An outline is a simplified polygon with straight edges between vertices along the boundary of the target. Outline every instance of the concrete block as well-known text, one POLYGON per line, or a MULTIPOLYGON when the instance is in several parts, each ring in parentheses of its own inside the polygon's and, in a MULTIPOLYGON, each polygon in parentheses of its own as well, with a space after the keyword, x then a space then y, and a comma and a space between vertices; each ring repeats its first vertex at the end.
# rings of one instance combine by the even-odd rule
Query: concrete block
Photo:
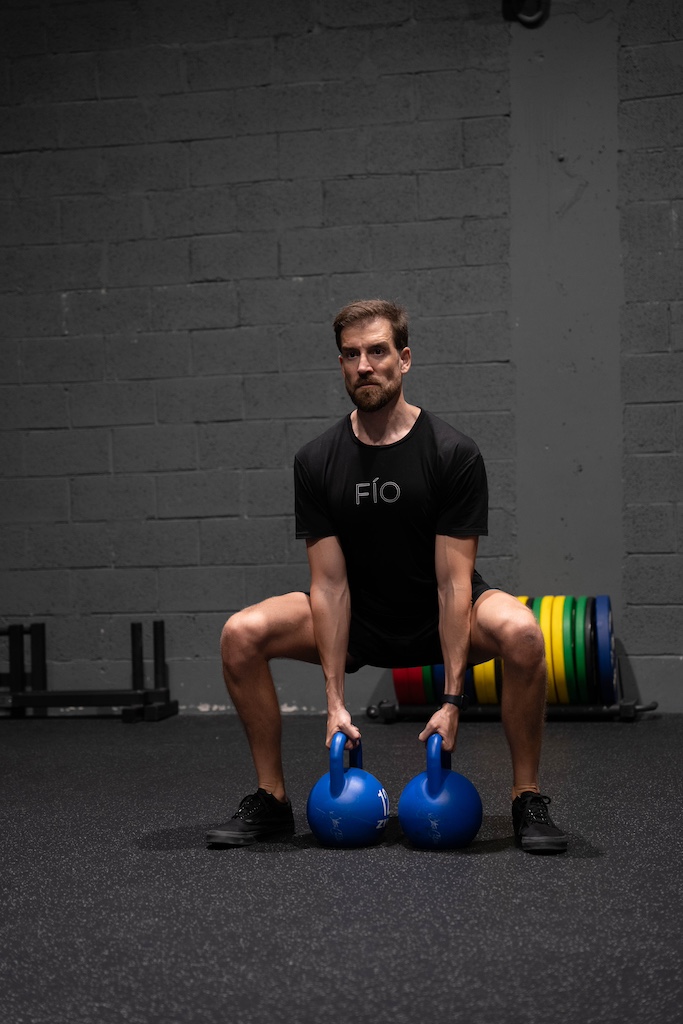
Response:
POLYGON ((349 273, 332 276, 329 280, 329 299, 328 308, 332 313, 359 295, 376 295, 389 297, 393 301, 418 314, 421 308, 418 273, 411 271, 381 271, 376 273, 349 273))
POLYGON ((508 365, 484 364, 480 366, 472 365, 416 368, 411 373, 411 389, 424 395, 424 402, 417 402, 439 415, 451 413, 456 409, 464 412, 489 410, 493 412, 506 411, 513 409, 514 391, 514 373, 508 365))
POLYGON ((658 353, 626 356, 622 361, 622 398, 625 403, 636 402, 673 402, 683 400, 683 352, 673 352, 668 354, 658 353))
POLYGON ((185 283, 189 280, 190 269, 189 252, 189 242, 185 238, 159 241, 136 240, 110 243, 107 250, 106 284, 111 288, 152 285, 169 285, 185 283))
POLYGON ((291 324, 278 329, 277 336, 279 355, 279 364, 286 372, 298 369, 307 371, 320 369, 327 370, 336 369, 338 364, 338 352, 334 338, 330 317, 330 325, 317 324, 291 324))
POLYGON ((486 117, 466 118, 462 124, 464 151, 464 164, 468 167, 505 164, 509 158, 510 152, 510 121, 508 116, 499 116, 495 117, 486 117))
POLYGON ((238 90, 234 95, 235 112, 237 131, 241 134, 252 132, 269 133, 283 131, 319 129, 328 122, 323 113, 323 86, 316 82, 276 85, 238 90))
POLYGON ((6 290, 27 293, 62 291, 73 289, 100 287, 103 283, 102 268, 103 256, 101 244, 21 246, 3 248, 0 252, 0 277, 6 290))
POLYGON ((190 190, 150 193, 146 198, 152 234, 158 237, 177 237, 224 233, 234 230, 236 226, 236 205, 234 196, 225 188, 194 188, 190 190))
MULTIPOLYGON (((323 186, 321 181, 279 181, 240 186, 236 190, 237 216, 237 226, 239 230, 272 230, 300 226, 319 226, 323 224, 323 186)), ((308 133, 302 133, 302 138, 308 138, 308 133)))
POLYGON ((20 618, 71 613, 73 608, 72 595, 72 575, 61 570, 22 570, 4 572, 2 583, 2 613, 20 618))
POLYGON ((500 555, 496 556, 486 556, 478 557, 476 565, 477 569, 490 586, 502 590, 514 595, 526 592, 519 586, 518 575, 518 559, 509 556, 500 555))
POLYGON ((181 69, 181 51, 174 47, 146 46, 100 53, 97 59, 99 92, 102 99, 125 97, 157 96, 182 92, 184 85, 181 69))
POLYGON ((310 574, 306 565, 299 565, 274 566, 245 568, 245 604, 249 605, 257 603, 272 596, 296 592, 304 592, 310 589, 310 574))
POLYGON ((683 606, 659 605, 653 606, 626 606, 619 632, 625 639, 627 651, 630 658, 639 655, 665 656, 678 654, 677 638, 683 635, 683 606))
POLYGON ((169 425, 161 426, 119 427, 112 430, 113 446, 113 467, 115 473, 142 473, 187 470, 196 468, 196 444, 194 427, 189 425, 169 425))
POLYGON ((272 38, 260 38, 251 40, 235 39, 185 48, 185 61, 189 90, 206 92, 217 90, 226 90, 258 85, 267 85, 272 82, 273 72, 272 68, 276 44, 272 38))
POLYGON ((2 431, 0 435, 0 479, 6 480, 5 488, 13 487, 13 482, 9 484, 9 478, 24 476, 23 439, 23 435, 13 431, 2 431))
POLYGON ((8 155, 0 154, 0 198, 6 200, 15 200, 21 175, 25 172, 27 157, 20 158, 12 154, 8 155))
POLYGON ((116 613, 130 615, 155 612, 158 607, 157 571, 149 568, 108 568, 106 569, 77 569, 70 573, 73 608, 76 613, 101 614, 111 614, 116 613))
POLYGON ((55 525, 50 524, 32 525, 26 529, 26 549, 31 569, 65 569, 95 567, 106 567, 112 565, 112 551, 108 533, 98 524, 76 524, 71 523, 55 525))
POLYGON ((628 100, 619 104, 618 117, 619 142, 622 149, 635 150, 668 146, 671 137, 672 123, 672 101, 670 97, 660 97, 653 99, 628 100))
POLYGON ((268 325, 259 327, 241 327, 225 330, 196 331, 192 333, 192 356, 194 371, 200 376, 236 374, 254 372, 254 352, 258 352, 258 369, 271 368, 274 373, 278 371, 278 355, 277 334, 268 325))
POLYGON ((357 125, 370 125, 392 123, 409 123, 416 119, 416 88, 414 75, 395 75, 378 78, 354 79, 322 83, 322 124, 327 128, 342 128, 357 125))
MULTIPOLYGON (((372 267, 376 270, 418 269, 461 265, 464 261, 464 239, 461 220, 445 220, 422 223, 372 226, 369 232, 372 251, 372 267)), ((367 269, 361 262, 355 269, 367 269)), ((340 266, 335 269, 340 272, 346 268, 340 266)), ((354 269, 352 264, 348 269, 354 269)))
POLYGON ((645 455, 631 455, 624 458, 623 478, 624 482, 624 499, 627 504, 649 504, 655 496, 658 502, 683 501, 683 457, 679 454, 647 454, 645 455))
POLYGON ((492 22, 485 20, 459 20, 454 9, 448 22, 410 20, 402 24, 393 24, 377 29, 372 38, 374 64, 379 74, 394 74, 397 68, 404 72, 417 73, 463 69, 502 70, 507 69, 509 38, 503 22, 492 22))
POLYGON ((97 337, 79 337, 77 338, 28 339, 22 343, 22 376, 25 383, 51 382, 64 384, 75 381, 95 381, 104 379, 104 355, 101 339, 97 337))
POLYGON ((278 271, 278 242, 275 232, 258 232, 254 232, 196 238, 191 241, 191 281, 204 281, 228 280, 236 278, 263 277, 277 276, 278 271))
MULTIPOLYGON (((516 479, 516 468, 513 459, 504 460, 491 458, 487 458, 486 463, 489 492, 489 506, 491 511, 502 511, 510 515, 514 514, 517 506, 516 479)), ((516 536, 516 531, 514 523, 509 523, 507 529, 516 536)), ((513 553, 512 546, 502 553, 508 554, 513 553)), ((490 533, 492 529, 490 524, 490 533)))
POLYGON ((64 479, 14 479, 4 485, 3 492, 3 499, 0 503, 0 519, 3 523, 56 522, 68 521, 69 515, 69 497, 68 482, 64 479))
POLYGON ((316 25, 315 11, 307 0, 290 0, 286 6, 274 5, 267 0, 237 0, 230 5, 230 21, 231 27, 237 36, 245 37, 254 36, 296 37, 313 31, 316 25))
POLYGON ((307 275, 370 269, 372 265, 370 233, 366 227, 349 226, 334 228, 299 228, 284 232, 280 242, 280 252, 281 272, 285 275, 307 275))
POLYGON ((647 252, 660 253, 664 250, 669 252, 673 248, 674 238, 675 218, 672 204, 667 202, 634 203, 627 206, 621 211, 621 236, 625 246, 625 252, 631 254, 637 258, 647 252))
MULTIPOLYGON (((295 179, 302 178, 323 179, 353 174, 364 174, 368 168, 365 146, 359 143, 359 130, 351 129, 339 129, 283 133, 279 138, 279 174, 284 179, 295 179)), ((282 186, 291 184, 285 181, 279 184, 282 186)))
POLYGON ((624 451, 629 454, 652 452, 674 452, 676 448, 675 417, 675 407, 671 404, 638 404, 625 406, 623 414, 624 436, 624 451))
POLYGON ((131 42, 135 17, 134 8, 129 4, 122 4, 112 0, 106 1, 93 4, 73 3, 61 8, 51 8, 46 17, 47 35, 50 51, 60 53, 93 51, 113 49, 125 49, 131 42))
POLYGON ((683 690, 680 683, 683 660, 679 654, 672 656, 636 656, 630 659, 630 665, 634 673, 640 698, 644 704, 655 700, 658 705, 658 713, 672 713, 679 714, 683 712, 683 690))
POLYGON ((507 216, 509 212, 508 180, 505 171, 498 167, 478 167, 459 170, 422 174, 418 177, 420 218, 428 219, 437 218, 477 217, 494 218, 507 216))
MULTIPOLYGON (((284 423, 284 429, 286 448, 285 464, 289 467, 293 467, 294 457, 301 447, 317 437, 334 424, 341 417, 337 416, 321 417, 289 420, 284 423)), ((350 412, 352 407, 349 405, 345 411, 350 412)))
POLYGON ((0 361, 0 384, 18 384, 22 383, 23 371, 22 344, 19 340, 13 339, 7 339, 3 345, 3 357, 0 361))
POLYGON ((660 301, 675 300, 680 294, 680 283, 683 272, 683 254, 680 250, 668 251, 632 252, 624 257, 624 278, 626 294, 635 301, 660 301))
POLYGON ((418 93, 417 97, 419 116, 423 120, 467 118, 509 114, 509 73, 505 66, 493 71, 467 68, 461 70, 427 73, 419 76, 417 87, 418 93))
POLYGON ((215 613, 186 614, 174 613, 165 618, 167 659, 172 660, 183 657, 192 658, 220 658, 220 636, 227 614, 223 611, 215 613))
POLYGON ((408 20, 412 13, 410 0, 351 0, 341 5, 332 0, 321 0, 319 7, 320 24, 330 27, 337 28, 356 25, 374 25, 387 23, 391 24, 408 20))
POLYGON ((291 469, 281 470, 250 470, 244 472, 245 509, 247 517, 272 516, 281 516, 285 514, 291 514, 294 506, 294 493, 293 474, 291 469))
POLYGON ((104 239, 139 239, 145 236, 145 201, 143 196, 110 197, 90 196, 80 198, 68 198, 60 200, 62 235, 63 242, 79 242, 104 239))
POLYGON ((620 17, 620 46, 625 47, 632 46, 639 47, 649 43, 669 41, 670 37, 669 25, 670 7, 668 0, 649 0, 648 4, 631 3, 627 4, 620 17))
POLYGON ((508 261, 510 252, 510 224, 507 218, 486 219, 482 218, 466 218, 464 224, 465 246, 465 263, 473 265, 502 264, 508 261))
POLYGON ((47 385, 6 385, 0 391, 0 429, 10 430, 27 429, 42 429, 66 427, 69 422, 64 388, 47 385))
POLYGON ((170 473, 159 476, 156 483, 158 516, 163 519, 194 518, 209 518, 223 516, 239 515, 242 511, 242 478, 240 473, 222 470, 216 470, 187 473, 170 473))
POLYGON ((218 520, 205 520, 200 523, 201 565, 258 565, 281 564, 286 560, 288 524, 279 518, 252 519, 238 518, 222 518, 218 520))
POLYGON ((85 429, 87 430, 70 429, 66 430, 49 430, 32 431, 26 434, 24 444, 27 476, 62 476, 85 473, 108 473, 110 469, 109 437, 106 430, 85 429))
POLYGON ((624 512, 624 538, 626 550, 629 554, 650 553, 676 553, 675 505, 671 503, 627 505, 624 512))
POLYGON ((24 200, 17 199, 0 202, 0 237, 6 246, 50 244, 61 241, 60 224, 60 207, 57 199, 39 200, 24 200))
POLYGON ((621 326, 622 350, 626 355, 653 352, 664 352, 669 350, 669 305, 665 302, 650 302, 638 303, 628 302, 621 309, 621 326))
POLYGON ((156 494, 154 480, 141 474, 130 476, 118 474, 102 474, 91 476, 78 475, 69 481, 72 521, 79 522, 95 521, 116 523, 128 520, 143 520, 156 517, 156 494))
POLYGON ((161 96, 150 102, 148 136, 152 143, 176 142, 184 142, 201 139, 223 139, 233 135, 238 131, 238 125, 234 102, 229 101, 225 92, 211 92, 213 93, 191 94, 182 93, 177 95, 161 96))
POLYGON ((236 291, 233 283, 195 283, 185 286, 158 287, 152 290, 150 324, 155 331, 165 331, 194 330, 235 326, 238 321, 238 308, 236 291))
MULTIPOLYGON (((274 59, 270 71, 273 81, 285 83, 347 80, 362 77, 363 61, 368 62, 372 49, 371 34, 364 30, 349 29, 336 32, 303 32, 299 34, 287 34, 275 39, 274 59)), ((378 73, 377 52, 373 52, 373 69, 378 73)))
POLYGON ((159 381, 156 385, 156 406, 158 423, 217 422, 223 420, 239 420, 243 418, 243 408, 242 387, 240 377, 224 377, 194 378, 184 380, 159 381))
POLYGON ((90 427, 114 424, 119 425, 129 425, 151 423, 155 422, 154 388, 151 382, 108 382, 104 383, 72 384, 69 389, 69 405, 71 424, 76 427, 90 427))
POLYGON ((59 146, 64 149, 77 149, 89 147, 144 144, 148 138, 148 113, 145 105, 137 100, 127 99, 80 102, 60 105, 59 114, 59 146))
POLYGON ((626 150, 619 155, 619 176, 621 203, 622 207, 630 202, 669 200, 672 195, 680 195, 683 191, 683 159, 678 150, 663 149, 630 152, 626 150))
POLYGON ((159 612, 163 614, 170 612, 220 612, 226 614, 231 610, 245 607, 245 591, 244 570, 240 568, 202 566, 191 568, 160 568, 159 573, 159 612))
POLYGON ((262 421, 255 421, 209 424, 198 428, 199 467, 204 470, 223 469, 260 469, 281 467, 286 461, 285 438, 283 429, 273 429, 273 421, 267 418, 262 421))
POLYGON ((683 41, 674 41, 624 48, 620 51, 619 72, 619 91, 622 101, 642 97, 666 96, 680 92, 681 72, 683 65, 683 41))
POLYGON ((19 527, 4 525, 0 533, 0 570, 20 570, 32 568, 26 548, 26 529, 24 525, 19 527))
POLYGON ((490 266, 457 267, 444 270, 440 269, 421 271, 419 278, 421 299, 424 305, 433 315, 444 315, 493 312, 503 310, 507 307, 509 290, 509 273, 507 263, 490 266))
POLYGON ((255 375, 245 378, 244 387, 246 418, 260 420, 268 418, 276 419, 300 416, 303 409, 311 417, 331 417, 344 415, 348 408, 348 399, 338 369, 333 371, 301 372, 276 375, 255 375))
POLYGON ((197 565, 199 561, 199 538, 197 525, 192 522, 169 522, 149 521, 144 523, 134 522, 114 523, 107 532, 110 539, 111 559, 115 566, 147 567, 197 565))
POLYGON ((624 591, 627 602, 633 604, 683 605, 683 554, 627 554, 624 563, 624 591))
POLYGON ((507 511, 497 508, 491 508, 489 514, 489 535, 481 538, 479 552, 482 558, 497 557, 513 557, 516 553, 516 532, 514 515, 507 511))
MULTIPOLYGON (((326 279, 322 276, 315 277, 266 279, 257 281, 245 280, 239 284, 240 316, 241 323, 245 325, 284 324, 295 321, 316 322, 327 319, 329 315, 329 299, 326 279)), ((224 287, 204 285, 194 287, 224 287)), ((231 326, 224 321, 220 326, 231 326)))
POLYGON ((0 152, 14 153, 44 150, 57 148, 59 143, 58 122, 52 110, 39 106, 32 107, 24 105, 20 107, 0 107, 0 152))
POLYGON ((510 333, 507 314, 503 311, 491 313, 434 317, 428 316, 411 319, 411 349, 413 353, 413 366, 419 366, 437 363, 505 361, 510 358, 510 333))
POLYGON ((150 300, 148 290, 139 288, 124 288, 110 290, 104 289, 66 292, 62 297, 62 307, 60 318, 60 329, 63 321, 64 328, 50 333, 57 334, 79 335, 129 333, 148 330, 150 326, 150 300))
MULTIPOLYGON (((513 411, 488 413, 462 412, 457 411, 444 414, 443 419, 476 441, 487 465, 494 460, 500 460, 500 463, 505 463, 506 473, 509 462, 514 459, 516 452, 515 419, 513 411)), ((493 468, 498 472, 500 465, 493 468)))
POLYGON ((158 380, 167 377, 184 377, 190 374, 191 357, 190 352, 190 335, 186 332, 170 332, 161 334, 138 334, 132 337, 128 335, 117 335, 106 339, 106 371, 108 379, 119 380, 150 379, 158 380))
MULTIPOLYGON (((407 175, 384 175, 370 178, 357 178, 327 181, 324 187, 324 213, 326 225, 393 223, 398 221, 413 222, 418 220, 418 196, 415 178, 407 175)), ((441 216, 449 215, 442 211, 441 216)))
POLYGON ((181 42, 185 44, 214 41, 231 35, 231 13, 233 4, 227 5, 221 0, 194 0, 192 6, 174 3, 170 4, 165 0, 145 0, 136 10, 136 15, 133 42, 143 45, 161 45, 176 46, 181 42))
MULTIPOLYGON (((463 125, 468 122, 452 121, 446 125, 442 122, 416 122, 411 124, 390 124, 373 126, 365 148, 368 172, 375 174, 393 174, 398 166, 406 172, 432 170, 450 170, 463 166, 463 125)), ((348 173, 363 173, 357 171, 348 173)))
MULTIPOLYGON (((189 184, 189 154, 186 145, 175 143, 164 144, 105 148, 98 157, 102 162, 102 186, 108 195, 142 193, 186 188, 189 184)), ((93 191, 81 187, 80 192, 93 191)))
POLYGON ((0 44, 2 54, 11 55, 13 59, 36 54, 45 54, 47 50, 47 40, 45 26, 44 12, 36 8, 28 9, 2 10, 2 40, 0 44))
POLYGON ((46 293, 41 295, 33 294, 28 296, 17 294, 0 295, 0 322, 3 326, 3 334, 9 338, 55 337, 64 333, 61 301, 59 295, 46 293))
POLYGON ((274 134, 266 135, 255 134, 243 137, 196 142, 190 146, 191 164, 191 180, 193 185, 198 186, 223 184, 237 182, 249 182, 273 178, 277 177, 277 139, 274 134))

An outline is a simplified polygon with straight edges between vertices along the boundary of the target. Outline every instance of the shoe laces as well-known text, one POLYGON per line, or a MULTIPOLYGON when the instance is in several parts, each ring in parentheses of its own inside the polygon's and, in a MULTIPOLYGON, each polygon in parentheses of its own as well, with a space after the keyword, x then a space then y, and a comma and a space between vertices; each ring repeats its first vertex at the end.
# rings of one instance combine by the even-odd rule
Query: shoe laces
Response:
POLYGON ((247 819, 260 809, 262 805, 262 799, 258 792, 244 797, 240 803, 237 812, 233 815, 233 819, 247 819))
POLYGON ((551 798, 547 796, 539 794, 533 794, 524 798, 523 814, 525 819, 530 820, 539 824, 552 824, 547 808, 551 802, 551 798))

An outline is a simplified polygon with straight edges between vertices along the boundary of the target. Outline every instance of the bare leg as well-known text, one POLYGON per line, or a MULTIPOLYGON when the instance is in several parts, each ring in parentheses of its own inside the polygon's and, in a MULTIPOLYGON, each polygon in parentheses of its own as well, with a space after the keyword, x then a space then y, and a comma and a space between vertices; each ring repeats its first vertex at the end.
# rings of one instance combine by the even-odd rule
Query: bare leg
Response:
POLYGON ((502 720, 511 755, 513 774, 512 799, 526 791, 539 792, 539 771, 545 712, 547 674, 543 636, 532 612, 513 597, 500 591, 486 591, 474 605, 472 620, 472 655, 476 661, 499 656, 504 660, 504 678, 501 711, 502 720))
POLYGON ((286 794, 281 753, 281 717, 279 704, 269 664, 271 658, 289 658, 318 664, 317 648, 314 639, 309 598, 299 592, 272 598, 234 614, 224 626, 221 637, 221 652, 224 678, 231 699, 244 726, 258 778, 258 786, 273 794, 278 800, 286 800, 286 794))

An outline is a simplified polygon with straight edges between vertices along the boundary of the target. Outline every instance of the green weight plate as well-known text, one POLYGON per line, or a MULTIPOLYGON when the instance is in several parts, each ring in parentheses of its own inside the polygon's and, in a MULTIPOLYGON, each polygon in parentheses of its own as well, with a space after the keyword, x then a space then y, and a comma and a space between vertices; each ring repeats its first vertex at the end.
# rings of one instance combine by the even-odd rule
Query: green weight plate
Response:
POLYGON ((422 666, 422 677, 426 702, 429 706, 436 703, 435 689, 433 682, 432 665, 422 666))
POLYGON ((576 610, 576 598, 567 595, 564 606, 562 628, 564 655, 565 678, 569 697, 569 704, 579 704, 579 695, 576 677, 574 642, 574 630, 576 610))
POLYGON ((577 598, 574 622, 574 646, 576 677, 576 683, 578 692, 579 704, 589 704, 589 697, 586 670, 585 625, 586 607, 588 599, 585 595, 577 598))

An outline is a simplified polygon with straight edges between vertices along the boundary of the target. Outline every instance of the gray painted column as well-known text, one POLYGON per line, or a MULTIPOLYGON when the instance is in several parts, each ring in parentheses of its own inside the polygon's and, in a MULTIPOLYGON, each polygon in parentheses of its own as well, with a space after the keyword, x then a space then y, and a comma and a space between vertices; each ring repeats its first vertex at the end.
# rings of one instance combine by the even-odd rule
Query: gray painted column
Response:
POLYGON ((611 15, 589 23, 572 14, 554 14, 538 31, 512 25, 511 66, 512 130, 511 202, 512 336, 517 375, 517 485, 519 580, 523 592, 533 594, 610 594, 617 611, 622 603, 622 525, 620 357, 619 311, 623 301, 617 197, 617 24, 611 15))

